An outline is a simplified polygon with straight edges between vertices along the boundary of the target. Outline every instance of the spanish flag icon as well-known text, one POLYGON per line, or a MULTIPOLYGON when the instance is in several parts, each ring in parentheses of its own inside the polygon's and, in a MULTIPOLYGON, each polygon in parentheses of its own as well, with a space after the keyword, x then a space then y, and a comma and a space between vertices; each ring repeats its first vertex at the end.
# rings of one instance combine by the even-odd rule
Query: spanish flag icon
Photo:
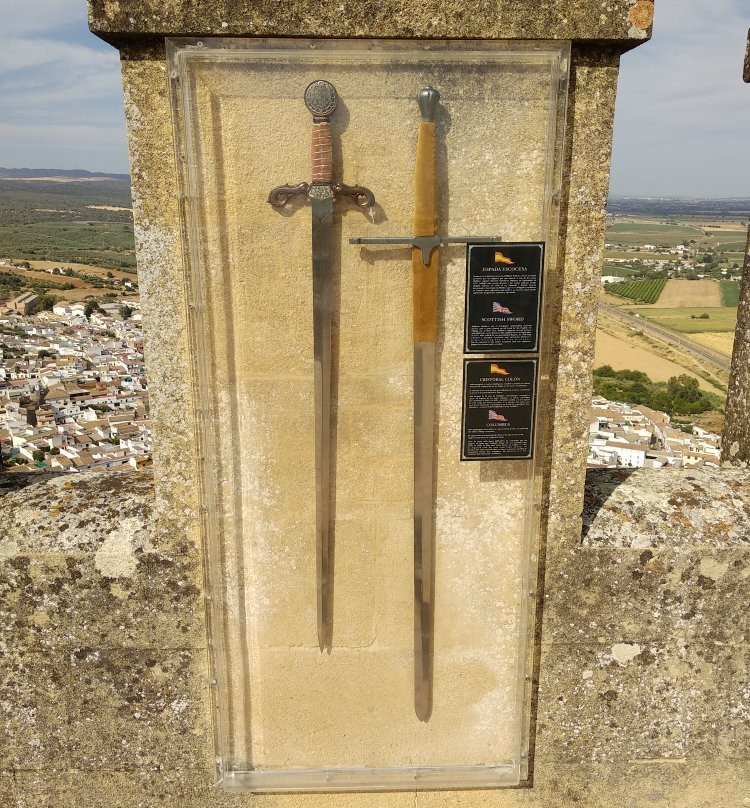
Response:
POLYGON ((490 373, 494 374, 505 375, 509 375, 509 371, 506 370, 496 363, 490 363, 490 373))
POLYGON ((496 264, 499 263, 505 264, 513 266, 514 264, 513 260, 506 256, 503 252, 499 251, 495 251, 494 256, 494 261, 496 264))

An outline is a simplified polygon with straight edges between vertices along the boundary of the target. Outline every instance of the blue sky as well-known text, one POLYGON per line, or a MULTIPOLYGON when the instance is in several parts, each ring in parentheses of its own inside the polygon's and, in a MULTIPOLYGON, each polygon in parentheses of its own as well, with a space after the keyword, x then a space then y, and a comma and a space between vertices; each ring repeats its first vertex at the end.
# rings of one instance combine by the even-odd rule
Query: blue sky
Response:
MULTIPOLYGON (((657 0, 653 40, 623 56, 615 124, 611 190, 614 194, 637 195, 750 196, 750 86, 740 80, 750 12, 750 0, 657 0)), ((74 168, 125 173, 128 168, 117 51, 87 32, 86 0, 0 0, 4 39, 0 57, 0 166, 74 168)))

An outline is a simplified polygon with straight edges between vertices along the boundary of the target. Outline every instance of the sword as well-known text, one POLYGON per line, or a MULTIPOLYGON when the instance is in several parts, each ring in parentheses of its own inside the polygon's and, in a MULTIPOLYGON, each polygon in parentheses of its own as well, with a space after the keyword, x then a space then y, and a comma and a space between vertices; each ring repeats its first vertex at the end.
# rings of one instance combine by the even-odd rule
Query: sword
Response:
MULTIPOLYGON (((433 607, 433 459, 435 362, 438 310, 438 274, 440 262, 440 248, 435 246, 426 262, 424 253, 417 245, 412 250, 413 292, 414 410, 414 640, 415 647, 414 678, 415 712, 420 721, 428 721, 432 707, 433 607)), ((434 117, 440 93, 428 86, 421 90, 417 97, 421 115, 417 144, 415 175, 414 233, 416 237, 434 236, 437 231, 435 129, 434 117)))
POLYGON ((331 588, 329 557, 331 526, 330 498, 331 382, 331 325, 333 304, 331 271, 333 230, 333 205, 336 197, 348 198, 362 208, 374 205, 374 196, 369 189, 359 186, 350 186, 333 181, 333 145, 330 118, 337 106, 338 98, 335 88, 329 81, 317 80, 309 84, 304 93, 304 103, 313 116, 312 141, 312 182, 278 186, 269 193, 268 202, 279 209, 297 195, 306 195, 311 204, 312 222, 312 267, 314 342, 315 456, 316 520, 317 634, 321 651, 331 646, 330 596, 331 588))
POLYGON ((418 93, 417 99, 421 114, 418 134, 415 175, 414 235, 390 237, 356 237, 348 239, 351 244, 403 244, 412 246, 413 293, 414 407, 414 429, 413 444, 414 466, 413 515, 414 523, 414 703, 416 716, 422 721, 428 721, 432 710, 432 685, 434 601, 433 552, 434 545, 433 504, 434 464, 433 457, 436 340, 438 317, 438 276, 440 261, 440 246, 456 243, 491 243, 501 241, 501 236, 437 236, 435 123, 434 119, 440 93, 428 85, 418 93))

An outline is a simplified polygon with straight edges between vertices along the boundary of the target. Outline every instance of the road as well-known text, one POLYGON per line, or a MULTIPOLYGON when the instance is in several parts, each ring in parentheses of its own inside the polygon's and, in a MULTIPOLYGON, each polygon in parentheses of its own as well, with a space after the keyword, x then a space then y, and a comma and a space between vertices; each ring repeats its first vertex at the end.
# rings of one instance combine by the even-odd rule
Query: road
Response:
POLYGON ((689 353, 695 357, 701 359, 726 372, 730 371, 730 359, 724 355, 692 341, 684 336, 654 324, 643 317, 637 317, 631 314, 624 313, 620 308, 604 303, 600 303, 599 307, 601 311, 626 323, 630 326, 652 335, 677 347, 689 353))

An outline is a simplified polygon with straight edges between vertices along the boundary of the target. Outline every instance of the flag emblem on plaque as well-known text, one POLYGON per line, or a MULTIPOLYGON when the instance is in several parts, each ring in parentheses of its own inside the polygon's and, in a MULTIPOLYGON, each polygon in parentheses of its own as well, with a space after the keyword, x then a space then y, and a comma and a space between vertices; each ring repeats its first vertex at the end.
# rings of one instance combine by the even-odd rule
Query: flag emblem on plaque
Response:
POLYGON ((499 263, 505 264, 513 266, 515 262, 500 251, 495 251, 494 256, 494 261, 496 264, 499 263))
POLYGON ((499 302, 493 300, 492 307, 492 313, 512 314, 512 311, 508 308, 504 306, 499 302))
POLYGON ((490 373, 494 374, 505 375, 509 375, 509 371, 506 370, 496 363, 490 363, 490 373))
POLYGON ((507 422, 507 419, 501 414, 492 409, 488 410, 488 419, 493 421, 507 422))

